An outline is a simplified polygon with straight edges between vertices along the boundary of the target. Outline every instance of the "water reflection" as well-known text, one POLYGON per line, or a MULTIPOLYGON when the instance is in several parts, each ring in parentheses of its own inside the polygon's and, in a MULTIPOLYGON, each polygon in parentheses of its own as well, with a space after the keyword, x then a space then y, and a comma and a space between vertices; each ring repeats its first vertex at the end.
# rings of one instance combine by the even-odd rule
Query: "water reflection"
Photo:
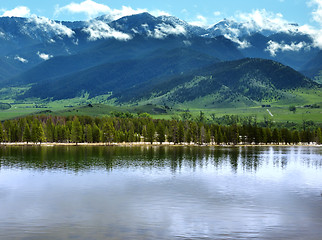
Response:
POLYGON ((104 169, 110 171, 116 168, 130 168, 134 167, 155 168, 160 168, 169 167, 173 173, 179 172, 184 167, 188 167, 194 170, 201 168, 210 164, 218 169, 228 165, 235 174, 239 170, 250 172, 255 172, 266 163, 272 161, 274 167, 283 169, 287 168, 289 161, 301 161, 303 165, 310 167, 322 168, 322 162, 319 157, 322 151, 321 148, 289 147, 234 147, 230 148, 218 147, 154 147, 149 146, 133 147, 95 147, 91 146, 87 147, 63 146, 49 147, 30 146, 26 147, 0 147, 0 168, 7 167, 11 168, 28 169, 49 170, 62 169, 76 172, 94 169, 104 169))
POLYGON ((322 149, 306 147, 238 147, 234 148, 196 147, 34 147, 0 147, 0 239, 155 239, 322 239, 322 200, 321 196, 322 184, 322 149))

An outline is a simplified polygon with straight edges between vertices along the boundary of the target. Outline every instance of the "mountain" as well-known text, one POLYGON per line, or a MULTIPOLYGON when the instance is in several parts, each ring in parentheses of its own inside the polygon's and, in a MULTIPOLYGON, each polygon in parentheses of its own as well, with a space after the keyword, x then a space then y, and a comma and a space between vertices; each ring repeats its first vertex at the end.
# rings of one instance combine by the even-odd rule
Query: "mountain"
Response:
POLYGON ((309 77, 313 78, 316 77, 321 76, 322 68, 322 51, 319 51, 318 54, 308 62, 305 64, 302 70, 303 73, 309 77))
MULTIPOLYGON (((229 99, 234 96, 245 104, 253 104, 266 99, 264 95, 269 99, 285 96, 280 85, 282 83, 288 84, 291 79, 300 79, 298 86, 310 88, 309 80, 294 70, 301 70, 306 76, 315 77, 321 69, 321 50, 315 47, 312 36, 303 34, 295 23, 276 27, 273 22, 266 21, 264 26, 258 26, 256 22, 241 22, 225 19, 210 27, 197 27, 173 16, 163 16, 155 17, 147 12, 115 19, 106 15, 87 21, 61 22, 34 16, 30 18, 0 17, 0 87, 23 86, 30 88, 21 98, 32 97, 61 99, 74 97, 83 92, 88 92, 92 96, 110 93, 118 101, 138 101, 141 95, 145 98, 157 94, 159 99, 175 101, 187 101, 188 96, 194 99, 195 92, 181 96, 177 90, 170 88, 166 97, 158 92, 163 83, 167 88, 178 82, 185 81, 192 86, 191 91, 201 92, 200 99, 212 94, 229 99), (213 87, 200 86, 199 81, 213 87), (210 76, 218 81, 213 82, 209 80, 210 76), (236 81, 231 86, 228 81, 236 81), (199 75, 206 79, 200 81, 199 75), (253 96, 256 89, 259 93, 253 96), (206 69, 209 64, 212 69, 206 69), (252 87, 248 82, 254 83, 252 87), (265 67, 271 71, 265 71, 265 67)), ((184 88, 177 85, 182 93, 184 88)))
POLYGON ((213 57, 184 48, 179 48, 168 51, 160 49, 139 59, 131 60, 125 60, 117 62, 103 64, 89 69, 59 78, 44 80, 36 84, 26 93, 25 97, 34 97, 46 98, 51 97, 55 99, 68 98, 72 98, 82 92, 88 92, 91 97, 104 94, 122 92, 130 88, 154 78, 167 77, 181 74, 187 71, 209 65, 220 60, 213 57))
POLYGON ((176 103, 197 102, 207 107, 238 106, 248 106, 255 105, 263 101, 272 101, 290 97, 289 90, 300 88, 310 88, 317 87, 317 84, 291 68, 276 62, 270 60, 256 59, 248 59, 250 58, 234 61, 222 62, 179 76, 173 78, 163 79, 151 84, 144 83, 140 86, 136 86, 123 93, 115 96, 122 102, 147 100, 156 103, 176 103))
MULTIPOLYGON (((173 49, 181 48, 189 50, 188 52, 194 52, 218 59, 229 60, 233 60, 243 58, 243 56, 230 40, 222 37, 213 38, 208 40, 200 37, 190 38, 188 39, 183 36, 170 36, 164 39, 151 39, 140 36, 138 36, 129 41, 119 41, 115 39, 111 39, 103 42, 94 47, 74 55, 56 57, 42 63, 28 71, 25 72, 9 80, 10 84, 26 84, 50 81, 55 78, 66 76, 75 73, 97 66, 110 63, 116 64, 120 61, 131 60, 140 60, 148 57, 159 49, 163 49, 165 55, 166 54, 173 49)), ((187 56, 187 58, 195 57, 193 53, 191 56, 187 56)), ((152 67, 157 69, 158 65, 152 67)), ((92 78, 88 78, 89 83, 92 78)), ((3 84, 8 84, 8 82, 4 82, 3 84)))

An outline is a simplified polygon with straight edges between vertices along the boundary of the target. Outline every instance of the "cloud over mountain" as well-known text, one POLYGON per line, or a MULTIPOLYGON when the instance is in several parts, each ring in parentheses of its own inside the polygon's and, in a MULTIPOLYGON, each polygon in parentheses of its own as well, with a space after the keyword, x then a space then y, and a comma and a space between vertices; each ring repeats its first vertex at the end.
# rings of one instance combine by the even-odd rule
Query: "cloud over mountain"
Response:
POLYGON ((30 9, 28 7, 24 6, 19 6, 11 10, 4 10, 4 13, 0 16, 3 17, 28 17, 32 14, 30 14, 30 9))

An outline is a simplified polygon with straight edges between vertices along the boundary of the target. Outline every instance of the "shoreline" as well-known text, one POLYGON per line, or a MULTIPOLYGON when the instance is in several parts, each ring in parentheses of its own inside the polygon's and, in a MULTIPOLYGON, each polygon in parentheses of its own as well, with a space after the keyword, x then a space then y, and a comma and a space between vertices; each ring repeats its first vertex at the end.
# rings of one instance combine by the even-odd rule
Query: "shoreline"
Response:
POLYGON ((211 144, 201 144, 189 143, 191 144, 186 143, 176 144, 172 142, 164 142, 161 144, 155 141, 152 145, 150 142, 139 142, 107 143, 63 143, 53 142, 55 143, 47 142, 40 143, 26 142, 1 142, 0 146, 36 146, 47 147, 62 146, 93 146, 118 147, 116 146, 122 147, 145 146, 159 146, 186 147, 278 147, 302 147, 300 146, 309 147, 322 147, 321 144, 314 143, 306 144, 308 143, 288 144, 283 143, 271 144, 273 143, 267 144, 211 144))

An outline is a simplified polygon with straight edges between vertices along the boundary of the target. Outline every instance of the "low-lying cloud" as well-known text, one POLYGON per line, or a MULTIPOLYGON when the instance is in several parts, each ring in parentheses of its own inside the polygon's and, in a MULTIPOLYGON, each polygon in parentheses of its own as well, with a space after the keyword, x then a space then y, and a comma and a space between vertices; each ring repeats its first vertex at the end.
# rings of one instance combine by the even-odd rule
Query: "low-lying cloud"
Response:
POLYGON ((88 34, 89 34, 89 39, 90 41, 94 41, 99 39, 103 39, 114 38, 118 40, 121 40, 126 41, 132 39, 132 36, 128 35, 130 34, 123 33, 112 28, 107 24, 101 21, 92 21, 86 29, 82 30, 88 34))
POLYGON ((301 50, 308 50, 311 48, 310 45, 305 42, 301 42, 297 43, 292 42, 291 44, 287 44, 283 42, 282 43, 278 43, 271 40, 271 41, 268 42, 268 45, 265 51, 271 52, 270 53, 270 55, 274 57, 276 56, 279 51, 283 52, 288 51, 297 51, 297 52, 301 50))
POLYGON ((67 27, 61 24, 47 18, 43 17, 38 17, 35 15, 33 15, 28 21, 32 23, 34 23, 36 28, 40 28, 44 30, 48 33, 51 32, 55 33, 55 35, 64 35, 70 37, 71 37, 74 35, 74 31, 67 27))

